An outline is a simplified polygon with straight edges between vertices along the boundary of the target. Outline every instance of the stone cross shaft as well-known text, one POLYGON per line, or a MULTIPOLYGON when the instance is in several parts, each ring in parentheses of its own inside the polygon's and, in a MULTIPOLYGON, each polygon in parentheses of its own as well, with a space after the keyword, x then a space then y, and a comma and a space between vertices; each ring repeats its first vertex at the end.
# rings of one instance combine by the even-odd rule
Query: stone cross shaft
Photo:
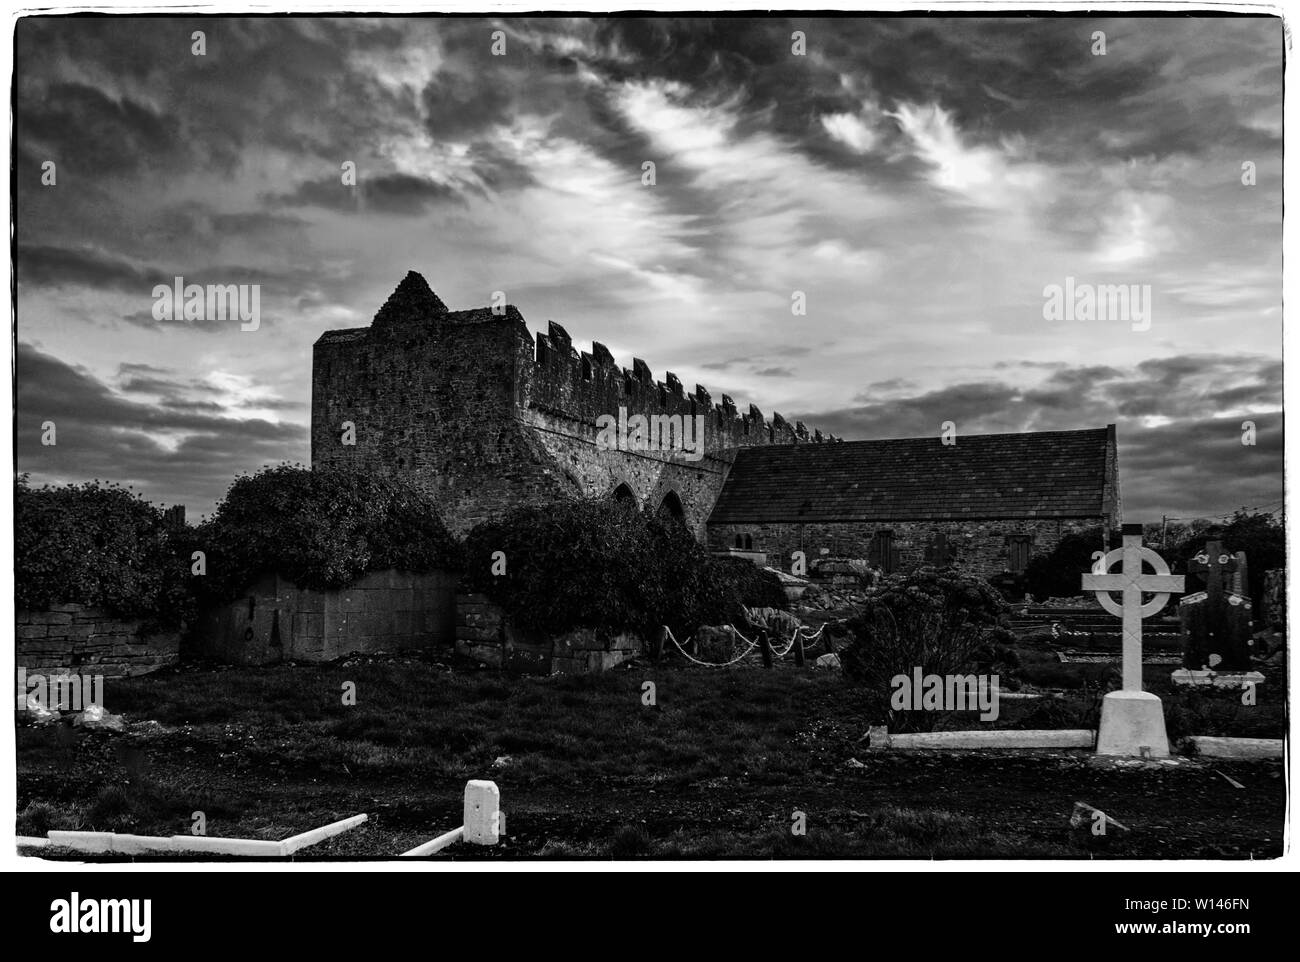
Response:
POLYGON ((1103 609, 1122 618, 1123 690, 1142 691, 1142 619, 1155 614, 1165 606, 1170 592, 1183 592, 1185 578, 1170 574, 1167 564, 1155 551, 1142 545, 1142 525, 1124 524, 1122 547, 1111 550, 1094 565, 1093 572, 1082 577, 1082 589, 1095 591, 1103 609), (1155 573, 1145 575, 1142 571, 1144 561, 1150 564, 1155 573), (1121 592, 1122 604, 1116 604, 1109 592, 1121 592), (1143 604, 1141 595, 1145 593, 1155 593, 1155 597, 1143 604), (1108 573, 1110 568, 1119 563, 1118 573, 1108 573))

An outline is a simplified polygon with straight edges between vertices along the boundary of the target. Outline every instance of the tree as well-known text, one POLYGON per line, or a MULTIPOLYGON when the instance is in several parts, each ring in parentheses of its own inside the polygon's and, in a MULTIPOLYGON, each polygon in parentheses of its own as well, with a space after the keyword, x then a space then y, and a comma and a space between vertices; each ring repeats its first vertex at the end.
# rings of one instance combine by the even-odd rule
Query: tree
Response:
POLYGON ((187 587, 186 566, 181 553, 184 535, 171 529, 160 510, 124 487, 98 482, 32 488, 25 474, 15 482, 15 599, 18 609, 46 610, 52 604, 73 603, 106 608, 125 618, 147 618, 164 627, 173 627, 190 616, 192 600, 187 587))
POLYGON ((1096 551, 1108 549, 1108 543, 1102 527, 1096 527, 1063 536, 1050 552, 1033 556, 1026 568, 1023 578, 1025 590, 1040 600, 1050 597, 1073 597, 1082 594, 1082 575, 1090 570, 1094 562, 1093 556, 1096 551))
POLYGON ((646 633, 666 624, 676 633, 688 633, 703 624, 739 623, 742 607, 780 607, 786 601, 777 576, 746 561, 714 559, 684 526, 672 518, 659 518, 605 498, 520 507, 475 527, 465 539, 465 582, 503 607, 517 627, 557 634, 584 627, 613 633, 628 630, 646 633), (493 557, 504 555, 505 572, 493 568, 493 557))

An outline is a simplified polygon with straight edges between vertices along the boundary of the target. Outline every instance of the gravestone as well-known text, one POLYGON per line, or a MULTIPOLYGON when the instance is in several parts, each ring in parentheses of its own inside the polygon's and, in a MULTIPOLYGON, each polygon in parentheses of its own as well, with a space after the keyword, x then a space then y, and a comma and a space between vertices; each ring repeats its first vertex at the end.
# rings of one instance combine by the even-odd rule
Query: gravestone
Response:
POLYGON ((1123 667, 1121 690, 1108 693, 1103 699, 1096 751, 1100 755, 1168 757, 1169 751, 1162 706, 1159 697, 1142 690, 1142 620, 1155 614, 1163 608, 1171 592, 1182 592, 1184 577, 1170 575, 1167 564, 1154 550, 1142 546, 1142 524, 1125 524, 1122 529, 1123 545, 1106 553, 1082 579, 1082 589, 1093 590, 1104 610, 1122 618, 1123 667), (1110 592, 1119 592, 1122 600, 1117 604, 1110 592), (1150 565, 1154 573, 1143 573, 1143 563, 1150 565), (1112 575, 1110 568, 1118 564, 1120 570, 1112 575), (1143 593, 1155 595, 1144 603, 1143 593))
POLYGON ((1200 576, 1205 590, 1186 595, 1179 604, 1184 656, 1182 669, 1173 673, 1172 678, 1177 685, 1212 685, 1221 687, 1263 682, 1263 675, 1250 671, 1253 642, 1252 606, 1249 595, 1245 555, 1242 551, 1234 555, 1224 550, 1221 542, 1212 540, 1189 562, 1189 571, 1200 576))
POLYGON ((1232 591, 1247 598, 1251 597, 1249 587, 1247 560, 1245 551, 1239 551, 1234 554, 1237 566, 1232 578, 1232 591))

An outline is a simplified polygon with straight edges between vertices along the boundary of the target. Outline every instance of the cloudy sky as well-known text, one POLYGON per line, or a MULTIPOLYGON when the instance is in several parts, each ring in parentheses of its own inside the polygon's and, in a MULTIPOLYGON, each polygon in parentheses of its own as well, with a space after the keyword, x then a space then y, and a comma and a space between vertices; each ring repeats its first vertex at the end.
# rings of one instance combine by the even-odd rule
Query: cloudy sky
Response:
POLYGON ((1278 503, 1282 496, 1281 227, 1283 29, 1278 19, 969 19, 741 20, 193 19, 24 19, 16 35, 18 468, 39 481, 113 479, 197 515, 208 511, 236 473, 283 460, 308 461, 311 344, 324 329, 364 326, 408 269, 418 270, 452 310, 484 305, 500 289, 537 330, 554 318, 584 347, 600 339, 626 367, 634 356, 711 391, 852 439, 936 435, 949 419, 961 434, 1118 425, 1127 520, 1192 516, 1278 503), (237 321, 154 320, 152 288, 179 275, 194 284, 260 284, 261 328, 242 332, 237 321), (1045 287, 1073 284, 1150 286, 1150 321, 1044 319, 1045 287), (45 420, 57 424, 57 446, 40 445, 45 420), (1241 444, 1244 419, 1256 422, 1256 445, 1241 444), (806 295, 807 315, 792 315, 792 292, 806 295), (357 187, 342 184, 346 161, 356 163, 357 187), (205 31, 206 54, 193 53, 192 31, 205 31), (643 162, 655 163, 655 186, 642 185, 643 162), (45 162, 55 162, 55 185, 41 184, 45 162), (806 54, 791 51, 794 31, 805 34, 806 54), (492 55, 496 30, 504 32, 505 56, 492 55))

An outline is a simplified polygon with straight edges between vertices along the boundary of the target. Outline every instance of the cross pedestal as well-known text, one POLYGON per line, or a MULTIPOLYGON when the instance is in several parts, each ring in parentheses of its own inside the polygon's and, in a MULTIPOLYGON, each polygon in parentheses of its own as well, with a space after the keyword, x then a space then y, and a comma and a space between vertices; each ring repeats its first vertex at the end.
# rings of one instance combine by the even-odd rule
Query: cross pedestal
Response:
POLYGON ((1169 749, 1161 702, 1156 695, 1142 691, 1142 668, 1141 621, 1163 609, 1171 592, 1182 592, 1184 577, 1170 575, 1167 564, 1155 551, 1142 545, 1142 525, 1124 524, 1122 547, 1110 551, 1094 565, 1093 572, 1082 577, 1082 588, 1096 592, 1099 601, 1105 610, 1122 618, 1122 642, 1123 650, 1122 689, 1104 696, 1098 735, 1097 754, 1112 755, 1168 757, 1169 749), (1154 570, 1154 574, 1144 574, 1141 569, 1145 560, 1154 570), (1122 601, 1117 604, 1109 592, 1120 592, 1122 601), (1144 592, 1156 595, 1144 604, 1141 599, 1144 592), (1117 563, 1118 573, 1107 573, 1117 563))

